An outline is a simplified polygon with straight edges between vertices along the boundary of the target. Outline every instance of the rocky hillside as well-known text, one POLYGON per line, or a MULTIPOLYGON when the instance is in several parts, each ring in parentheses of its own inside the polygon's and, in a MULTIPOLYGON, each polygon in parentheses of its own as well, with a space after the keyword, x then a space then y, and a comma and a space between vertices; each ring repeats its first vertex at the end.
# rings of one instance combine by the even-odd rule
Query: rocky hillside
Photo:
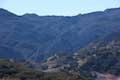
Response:
POLYGON ((120 75, 120 64, 119 66, 120 62, 120 54, 119 56, 120 52, 120 41, 114 41, 110 42, 110 43, 100 47, 97 47, 102 44, 97 44, 96 48, 94 50, 86 49, 86 51, 85 51, 87 56, 83 58, 86 58, 87 60, 87 62, 83 65, 81 69, 88 71, 95 71, 103 73, 110 73, 116 75, 120 75))
POLYGON ((58 55, 58 54, 49 58, 48 59, 48 60, 43 63, 44 69, 42 68, 44 70, 48 72, 60 71, 64 71, 75 74, 79 74, 84 76, 91 77, 97 80, 109 80, 111 77, 111 80, 116 80, 120 75, 120 33, 119 31, 115 31, 109 34, 110 35, 105 36, 98 40, 81 49, 73 55, 68 55, 64 54, 58 55))

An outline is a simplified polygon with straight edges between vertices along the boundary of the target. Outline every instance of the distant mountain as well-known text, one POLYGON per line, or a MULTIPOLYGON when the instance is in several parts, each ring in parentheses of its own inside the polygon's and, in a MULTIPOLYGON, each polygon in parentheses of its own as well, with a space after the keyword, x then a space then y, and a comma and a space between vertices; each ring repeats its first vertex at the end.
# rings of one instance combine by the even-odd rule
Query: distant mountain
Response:
MULTIPOLYGON (((1 57, 4 57, 3 54, 5 54, 9 57, 6 58, 12 58, 11 55, 15 55, 17 60, 18 56, 17 58, 18 55, 20 55, 19 58, 23 58, 27 61, 35 62, 39 62, 55 54, 60 53, 67 53, 72 54, 82 48, 93 42, 94 42, 110 34, 115 31, 119 31, 120 29, 120 8, 116 8, 114 9, 108 9, 103 12, 96 12, 80 15, 82 14, 75 16, 39 16, 35 14, 26 14, 22 16, 18 16, 6 10, 2 9, 0 9, 0 53, 1 57)), ((108 36, 108 38, 106 37, 106 40, 110 38, 108 36)))

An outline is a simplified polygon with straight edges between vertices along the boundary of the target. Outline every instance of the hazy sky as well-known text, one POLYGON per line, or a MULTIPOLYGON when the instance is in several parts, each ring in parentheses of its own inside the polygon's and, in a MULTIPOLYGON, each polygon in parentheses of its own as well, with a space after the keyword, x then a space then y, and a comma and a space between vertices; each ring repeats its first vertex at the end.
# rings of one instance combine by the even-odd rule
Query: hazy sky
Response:
POLYGON ((120 6, 120 0, 0 0, 0 8, 3 8, 15 13, 19 15, 21 15, 25 13, 37 13, 39 15, 76 15, 82 13, 82 14, 85 13, 96 11, 103 11, 104 9, 118 7, 120 6))

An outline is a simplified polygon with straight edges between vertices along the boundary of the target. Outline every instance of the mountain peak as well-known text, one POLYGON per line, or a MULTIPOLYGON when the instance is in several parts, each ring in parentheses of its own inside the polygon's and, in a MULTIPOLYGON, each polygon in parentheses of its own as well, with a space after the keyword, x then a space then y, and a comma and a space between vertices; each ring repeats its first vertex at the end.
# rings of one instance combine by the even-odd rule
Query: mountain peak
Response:
POLYGON ((119 14, 120 12, 120 8, 109 8, 111 9, 106 9, 104 12, 115 14, 119 14))
POLYGON ((8 11, 2 8, 0 8, 0 11, 8 11))
POLYGON ((33 13, 31 14, 27 13, 22 16, 29 17, 27 16, 32 17, 38 17, 38 15, 33 13))
POLYGON ((13 17, 18 16, 12 13, 7 10, 0 8, 0 14, 1 18, 2 16, 7 17, 11 17, 9 16, 13 17))

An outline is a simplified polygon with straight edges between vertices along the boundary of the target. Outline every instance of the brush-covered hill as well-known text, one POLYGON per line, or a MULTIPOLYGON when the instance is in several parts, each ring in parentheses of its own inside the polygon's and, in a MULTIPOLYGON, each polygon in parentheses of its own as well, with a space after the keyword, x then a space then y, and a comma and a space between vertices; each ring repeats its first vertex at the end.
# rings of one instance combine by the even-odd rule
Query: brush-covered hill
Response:
POLYGON ((71 74, 64 72, 49 73, 45 73, 40 71, 35 71, 37 70, 31 69, 26 67, 22 64, 15 63, 14 61, 10 60, 8 60, 0 59, 0 79, 3 80, 89 80, 86 78, 82 77, 79 75, 71 74))
POLYGON ((104 74, 105 73, 114 74, 112 75, 120 76, 120 32, 118 31, 116 32, 114 32, 110 34, 109 35, 104 37, 105 38, 100 39, 100 41, 95 41, 97 42, 93 43, 86 47, 80 50, 78 53, 81 58, 82 59, 87 61, 82 65, 80 69, 81 71, 82 72, 86 74, 86 71, 88 75, 89 73, 87 72, 91 72, 90 73, 94 71, 99 72, 104 74), (85 53, 84 54, 84 55, 81 54, 85 53))
MULTIPOLYGON (((58 54, 53 56, 49 58, 48 59, 47 61, 43 63, 45 65, 43 65, 46 70, 44 71, 52 71, 50 72, 59 71, 66 71, 70 73, 83 75, 84 76, 89 76, 93 78, 93 72, 102 73, 100 74, 105 75, 101 77, 107 76, 105 77, 110 77, 106 75, 106 74, 111 74, 113 76, 120 76, 120 33, 119 31, 115 31, 105 36, 100 39, 95 41, 96 42, 91 43, 87 46, 83 48, 82 48, 77 52, 73 54, 75 55, 68 55, 64 54, 58 55, 58 54)), ((99 73, 98 75, 100 75, 99 73)))

